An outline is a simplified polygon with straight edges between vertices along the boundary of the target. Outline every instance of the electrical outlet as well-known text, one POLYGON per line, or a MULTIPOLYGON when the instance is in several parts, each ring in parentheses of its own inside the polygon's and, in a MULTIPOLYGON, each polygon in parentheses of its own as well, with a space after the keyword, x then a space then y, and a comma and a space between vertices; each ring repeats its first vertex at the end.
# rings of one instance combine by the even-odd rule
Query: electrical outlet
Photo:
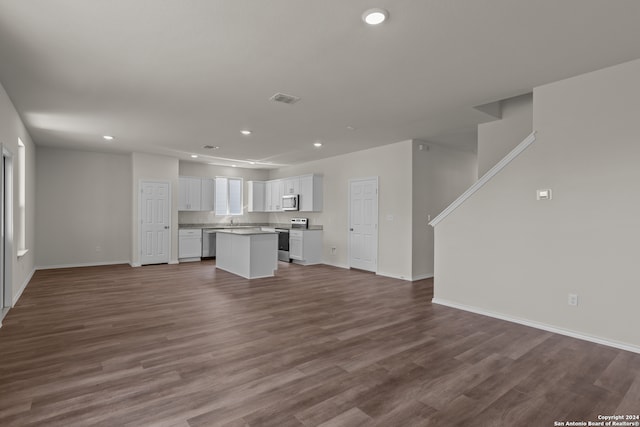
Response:
POLYGON ((336 254, 336 247, 331 247, 331 254, 334 255, 336 254))
POLYGON ((578 306, 578 295, 576 294, 569 294, 568 297, 568 305, 573 306, 578 306))
POLYGON ((101 246, 96 246, 95 249, 96 252, 100 252, 101 250, 101 246))

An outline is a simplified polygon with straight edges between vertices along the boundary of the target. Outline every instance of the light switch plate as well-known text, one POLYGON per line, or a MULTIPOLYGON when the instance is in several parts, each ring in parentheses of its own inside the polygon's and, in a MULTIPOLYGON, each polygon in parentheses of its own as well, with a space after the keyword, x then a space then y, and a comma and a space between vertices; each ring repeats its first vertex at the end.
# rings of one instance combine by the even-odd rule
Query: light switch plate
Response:
POLYGON ((537 200, 551 200, 552 198, 552 193, 551 189, 538 189, 537 192, 537 200))

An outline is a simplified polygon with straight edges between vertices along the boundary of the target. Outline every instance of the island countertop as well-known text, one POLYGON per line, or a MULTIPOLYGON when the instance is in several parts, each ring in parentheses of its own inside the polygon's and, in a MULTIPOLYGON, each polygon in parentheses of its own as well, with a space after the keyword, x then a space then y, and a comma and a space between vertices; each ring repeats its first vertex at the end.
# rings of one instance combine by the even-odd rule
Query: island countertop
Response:
POLYGON ((266 231, 259 229, 244 229, 241 228, 237 229, 221 229, 217 231, 217 233, 221 233, 239 235, 252 235, 273 234, 277 234, 276 232, 270 231, 266 231))

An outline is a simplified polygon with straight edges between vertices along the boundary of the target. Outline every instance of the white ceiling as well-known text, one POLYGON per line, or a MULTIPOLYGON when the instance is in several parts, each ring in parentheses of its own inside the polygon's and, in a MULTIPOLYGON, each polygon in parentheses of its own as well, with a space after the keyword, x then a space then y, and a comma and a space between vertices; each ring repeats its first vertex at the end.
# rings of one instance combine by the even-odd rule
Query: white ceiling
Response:
POLYGON ((491 118, 472 107, 531 91, 536 86, 640 57, 640 0, 380 0, 0 0, 0 79, 38 146, 72 147, 93 150, 141 151, 187 158, 193 153, 212 156, 200 160, 227 164, 249 159, 278 165, 293 164, 414 138, 473 148, 475 125, 491 118), (390 12, 390 20, 379 27, 366 26, 360 19, 364 9, 381 6, 390 12), (303 98, 295 105, 276 104, 268 99, 278 91, 303 98), (254 131, 249 138, 239 134, 243 127, 254 131), (202 149, 205 144, 220 146, 215 152, 202 149), (104 142, 103 134, 115 135, 115 141, 104 142), (315 141, 323 142, 322 150, 312 147, 315 141))

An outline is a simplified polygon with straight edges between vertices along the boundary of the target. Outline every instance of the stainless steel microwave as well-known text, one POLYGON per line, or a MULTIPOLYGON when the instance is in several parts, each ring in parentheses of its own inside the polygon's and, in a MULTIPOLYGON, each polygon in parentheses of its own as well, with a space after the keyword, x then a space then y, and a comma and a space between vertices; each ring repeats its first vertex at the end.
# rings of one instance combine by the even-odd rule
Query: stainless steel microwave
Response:
POLYGON ((284 195, 282 198, 282 210, 285 211, 298 211, 299 209, 299 195, 284 195))

